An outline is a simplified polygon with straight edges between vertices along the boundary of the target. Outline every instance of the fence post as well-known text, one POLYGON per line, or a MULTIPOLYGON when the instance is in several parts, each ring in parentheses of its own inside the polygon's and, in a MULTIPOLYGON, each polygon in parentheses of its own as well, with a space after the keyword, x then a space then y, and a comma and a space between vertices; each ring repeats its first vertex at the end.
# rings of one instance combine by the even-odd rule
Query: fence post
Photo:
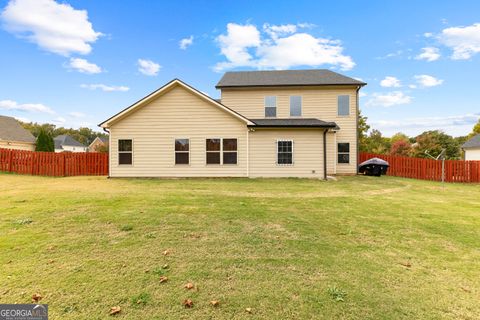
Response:
POLYGON ((13 150, 9 150, 9 172, 13 172, 13 150))
POLYGON ((63 175, 65 178, 66 174, 66 161, 65 152, 62 152, 63 160, 63 175))

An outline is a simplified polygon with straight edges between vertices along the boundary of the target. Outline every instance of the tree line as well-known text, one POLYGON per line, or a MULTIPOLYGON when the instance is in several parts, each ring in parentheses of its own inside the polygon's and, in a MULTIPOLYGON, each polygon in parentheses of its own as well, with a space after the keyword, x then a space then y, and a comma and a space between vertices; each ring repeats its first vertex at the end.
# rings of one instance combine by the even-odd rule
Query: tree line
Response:
POLYGON ((461 146, 469 139, 475 135, 480 133, 480 119, 473 127, 471 133, 465 136, 454 137, 445 133, 441 130, 434 130, 426 131, 414 137, 411 137, 403 133, 399 132, 390 137, 384 137, 380 131, 375 129, 369 131, 371 127, 367 122, 368 118, 360 114, 359 117, 359 128, 358 126, 360 152, 364 152, 422 158, 437 157, 445 148, 446 152, 446 159, 463 159, 463 153, 461 146))
POLYGON ((97 137, 108 138, 108 134, 95 131, 87 127, 81 127, 77 129, 58 127, 56 125, 47 123, 41 124, 34 122, 27 123, 19 121, 23 127, 32 133, 37 140, 36 145, 36 151, 43 151, 54 152, 54 145, 53 138, 60 135, 69 135, 74 139, 87 146, 97 137))

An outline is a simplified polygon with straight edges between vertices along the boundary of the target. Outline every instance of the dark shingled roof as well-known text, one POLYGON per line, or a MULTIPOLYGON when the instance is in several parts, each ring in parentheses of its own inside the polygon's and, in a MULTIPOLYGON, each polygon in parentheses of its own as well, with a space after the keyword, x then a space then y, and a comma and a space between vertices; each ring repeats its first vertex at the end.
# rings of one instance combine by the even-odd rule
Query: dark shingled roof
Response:
POLYGON ((269 71, 252 71, 230 72, 226 72, 216 86, 216 88, 235 87, 247 87, 280 86, 310 86, 333 85, 356 85, 362 86, 367 84, 357 80, 326 69, 312 69, 310 70, 291 70, 269 71))
POLYGON ((11 141, 34 143, 36 140, 35 138, 28 130, 24 129, 18 121, 12 117, 0 116, 0 140, 11 141))
POLYGON ((324 121, 314 118, 299 118, 297 119, 293 118, 288 119, 249 119, 256 124, 254 125, 249 125, 249 127, 284 127, 301 128, 299 127, 308 128, 332 128, 339 129, 335 122, 328 122, 324 121))
POLYGON ((68 146, 81 147, 85 147, 84 145, 71 137, 67 135, 60 135, 54 138, 55 148, 56 149, 62 149, 62 146, 68 146))
POLYGON ((475 148, 479 147, 480 149, 480 134, 479 134, 466 141, 462 146, 462 148, 475 148))

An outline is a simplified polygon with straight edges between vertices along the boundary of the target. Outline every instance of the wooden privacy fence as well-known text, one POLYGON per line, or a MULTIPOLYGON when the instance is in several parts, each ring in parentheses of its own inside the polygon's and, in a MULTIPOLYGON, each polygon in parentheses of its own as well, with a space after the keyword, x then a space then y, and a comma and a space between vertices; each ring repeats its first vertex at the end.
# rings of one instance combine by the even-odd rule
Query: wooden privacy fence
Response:
MULTIPOLYGON (((360 153, 359 159, 360 163, 371 158, 375 157, 383 159, 389 162, 390 166, 386 175, 410 178, 438 181, 442 181, 442 161, 438 160, 397 156, 386 155, 367 153, 360 153)), ((445 160, 445 182, 459 182, 476 183, 480 182, 480 161, 445 160)))
POLYGON ((92 175, 108 175, 108 154, 104 153, 68 153, 38 152, 20 150, 0 149, 0 171, 34 175, 51 176, 69 176, 92 175))

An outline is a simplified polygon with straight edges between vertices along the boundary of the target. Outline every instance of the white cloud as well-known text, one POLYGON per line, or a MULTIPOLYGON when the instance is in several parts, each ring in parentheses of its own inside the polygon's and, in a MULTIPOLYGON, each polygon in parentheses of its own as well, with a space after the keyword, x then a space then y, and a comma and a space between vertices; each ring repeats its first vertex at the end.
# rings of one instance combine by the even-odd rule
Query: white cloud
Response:
POLYGON ((102 72, 102 68, 97 65, 93 63, 88 62, 86 59, 78 58, 71 58, 69 62, 68 67, 73 69, 79 72, 89 74, 97 74, 102 72))
POLYGON ((188 47, 193 44, 193 42, 194 38, 192 34, 190 37, 186 38, 180 40, 179 45, 180 49, 186 50, 187 48, 188 47))
POLYGON ((401 83, 400 80, 395 77, 391 76, 387 76, 382 80, 380 81, 380 85, 383 87, 401 87, 401 83))
POLYGON ((301 66, 320 66, 325 64, 339 67, 343 70, 351 70, 355 65, 351 57, 344 55, 340 41, 323 38, 317 38, 307 33, 297 32, 301 25, 274 25, 264 24, 263 29, 263 38, 256 26, 249 24, 244 25, 229 23, 227 27, 227 33, 221 35, 216 38, 221 50, 227 61, 218 63, 215 67, 216 71, 239 67, 251 67, 261 69, 286 69, 301 66))
POLYGON ((0 100, 0 109, 9 110, 19 111, 30 112, 44 113, 53 114, 55 113, 51 108, 42 104, 34 104, 30 103, 24 104, 20 104, 15 101, 9 100, 0 100))
POLYGON ((362 91, 359 92, 359 97, 366 97, 367 95, 368 94, 362 91))
POLYGON ((431 38, 433 35, 433 33, 429 32, 427 32, 423 34, 425 38, 431 38))
POLYGON ((417 87, 418 86, 414 84, 410 84, 408 87, 411 89, 416 89, 417 87))
POLYGON ((382 93, 376 93, 372 94, 370 100, 367 101, 366 106, 375 106, 390 107, 396 105, 408 104, 412 101, 412 97, 409 96, 400 91, 394 91, 387 93, 380 94, 382 93))
POLYGON ((480 52, 480 23, 476 23, 469 26, 463 27, 450 27, 443 30, 438 36, 438 40, 444 45, 448 47, 454 51, 451 57, 454 60, 463 60, 471 58, 474 55, 480 52))
POLYGON ((294 33, 297 31, 297 25, 292 24, 280 25, 271 25, 267 23, 266 22, 263 26, 263 28, 264 32, 270 35, 273 39, 277 39, 279 36, 283 36, 294 33))
POLYGON ((444 82, 444 80, 438 79, 432 76, 428 75, 415 75, 414 77, 419 85, 423 87, 432 87, 440 85, 444 82))
POLYGON ((373 127, 382 131, 382 133, 393 134, 399 131, 415 135, 427 130, 431 130, 440 129, 454 135, 464 135, 470 132, 473 126, 480 118, 480 113, 467 113, 469 114, 447 116, 439 117, 441 116, 431 117, 421 117, 393 120, 382 120, 370 121, 370 123, 373 127))
POLYGON ((69 115, 70 116, 74 118, 84 118, 86 115, 84 113, 80 112, 70 112, 69 115))
POLYGON ((65 124, 67 120, 63 117, 60 116, 52 120, 53 123, 57 125, 63 125, 65 124))
POLYGON ((11 0, 0 15, 6 30, 18 36, 36 44, 41 48, 49 52, 67 56, 73 53, 82 54, 86 54, 90 53, 92 49, 91 44, 95 42, 102 34, 94 30, 91 23, 88 19, 88 14, 86 10, 77 10, 68 4, 64 3, 58 3, 52 0, 11 0))
POLYGON ((415 59, 420 60, 425 60, 429 62, 435 61, 439 59, 440 57, 439 49, 434 47, 423 47, 421 53, 415 57, 415 59))
POLYGON ((156 76, 158 73, 161 67, 160 65, 150 60, 144 59, 138 59, 137 64, 138 62, 138 70, 143 74, 149 76, 156 76))
POLYGON ((111 86, 103 84, 81 84, 80 87, 83 88, 93 90, 99 89, 106 92, 120 91, 123 92, 129 91, 130 88, 126 86, 111 86))
POLYGON ((22 122, 27 123, 33 122, 28 118, 15 116, 14 117, 15 119, 22 122))

